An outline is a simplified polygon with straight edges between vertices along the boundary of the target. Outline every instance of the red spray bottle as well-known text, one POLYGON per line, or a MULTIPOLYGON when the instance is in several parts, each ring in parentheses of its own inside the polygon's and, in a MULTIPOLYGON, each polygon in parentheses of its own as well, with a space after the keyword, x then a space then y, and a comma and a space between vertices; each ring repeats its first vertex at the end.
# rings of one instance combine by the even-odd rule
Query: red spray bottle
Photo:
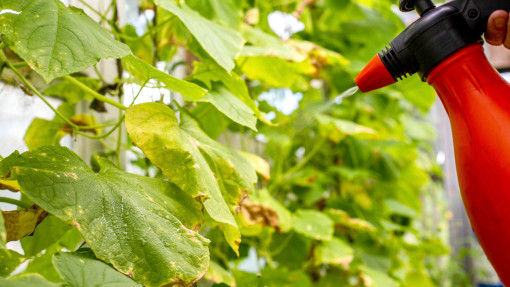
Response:
POLYGON ((386 86, 416 72, 436 90, 449 116, 453 133, 457 169, 463 200, 474 231, 484 251, 505 285, 510 287, 510 86, 489 63, 483 52, 481 36, 486 30, 489 16, 496 10, 510 11, 510 0, 453 0, 437 8, 430 0, 400 0, 400 11, 417 10, 421 17, 393 40, 388 48, 372 60, 355 80, 361 91, 366 92, 386 86))

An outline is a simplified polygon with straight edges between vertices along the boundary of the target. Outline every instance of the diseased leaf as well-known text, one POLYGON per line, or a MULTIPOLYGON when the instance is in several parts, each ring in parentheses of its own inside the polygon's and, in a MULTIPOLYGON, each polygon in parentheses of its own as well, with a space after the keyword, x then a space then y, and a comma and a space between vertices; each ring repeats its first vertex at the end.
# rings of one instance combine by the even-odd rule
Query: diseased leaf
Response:
POLYGON ((244 44, 244 40, 239 33, 231 29, 222 26, 203 17, 199 13, 189 8, 184 2, 180 6, 172 0, 155 0, 156 4, 172 13, 178 17, 207 53, 224 69, 229 73, 236 66, 234 61, 238 56, 239 52, 244 44))
POLYGON ((20 240, 22 238, 33 233, 36 227, 48 214, 48 213, 35 204, 27 210, 1 211, 5 222, 5 226, 7 234, 7 242, 20 240))
POLYGON ((222 226, 226 238, 232 248, 237 252, 240 241, 240 234, 232 213, 234 207, 243 196, 243 191, 253 190, 256 179, 256 175, 252 166, 239 154, 209 138, 188 115, 183 112, 180 127, 174 113, 169 107, 156 103, 148 103, 131 107, 126 113, 126 127, 134 145, 142 149, 151 162, 161 169, 164 175, 186 192, 196 198, 201 198, 208 215, 222 226))
MULTIPOLYGON (((3 216, 0 216, 0 248, 4 247, 7 241, 7 236, 5 224, 3 216)), ((1 213, 1 209, 0 211, 1 213)))
POLYGON ((0 278, 0 286, 5 287, 55 287, 59 286, 50 282, 49 282, 40 276, 41 275, 29 274, 31 275, 26 275, 18 276, 13 278, 7 279, 0 278))
MULTIPOLYGON (((35 118, 30 125, 25 134, 24 139, 25 143, 29 149, 33 150, 39 147, 44 146, 60 145, 60 141, 66 134, 69 130, 65 131, 61 129, 66 125, 65 121, 61 118, 59 116, 55 115, 54 119, 50 121, 45 119, 35 118)), ((58 107, 58 111, 68 118, 73 118, 75 111, 74 104, 68 103, 64 103, 58 107)))
POLYGON ((20 187, 17 181, 13 180, 1 180, 0 178, 0 190, 4 190, 2 189, 13 191, 11 192, 16 192, 20 191, 20 187))
POLYGON ((250 197, 250 201, 260 203, 269 207, 277 213, 278 230, 282 232, 288 232, 292 228, 292 224, 291 213, 279 202, 273 198, 266 188, 259 190, 250 197))
POLYGON ((228 286, 235 287, 236 287, 236 283, 234 278, 232 274, 231 274, 223 268, 217 263, 213 261, 209 262, 211 263, 208 271, 204 277, 209 280, 215 283, 216 284, 220 284, 222 283, 228 286))
POLYGON ((123 60, 126 64, 126 68, 136 77, 143 81, 147 80, 152 79, 156 80, 164 84, 170 90, 175 91, 180 93, 184 96, 192 100, 198 100, 203 97, 206 93, 206 91, 197 85, 187 81, 176 78, 164 72, 159 70, 151 65, 136 57, 132 55, 129 55, 123 58, 123 60))
POLYGON ((172 184, 162 180, 148 178, 123 172, 106 160, 97 156, 92 159, 93 171, 75 154, 65 147, 44 147, 34 151, 22 154, 14 153, 0 163, 0 171, 4 174, 10 173, 20 183, 23 193, 46 210, 65 221, 78 227, 85 240, 99 258, 112 265, 122 273, 132 275, 135 280, 147 286, 158 286, 172 283, 190 286, 204 275, 209 263, 208 240, 186 227, 195 225, 200 219, 200 210, 192 198, 188 197, 172 184))
POLYGON ((299 210, 292 215, 292 226, 295 231, 305 236, 318 240, 327 241, 332 239, 334 230, 333 225, 333 221, 328 217, 322 213, 318 211, 312 210, 299 210))
POLYGON ((7 38, 11 48, 48 82, 57 77, 80 71, 96 63, 102 58, 120 58, 130 53, 129 47, 113 39, 109 33, 81 10, 73 7, 66 7, 60 0, 21 0, 19 1, 2 1, 0 9, 9 9, 22 12, 18 15, 9 13, 9 16, 0 15, 0 22, 9 21, 9 28, 3 31, 7 38))
POLYGON ((239 124, 247 127, 257 132, 257 118, 255 113, 238 98, 223 86, 217 85, 215 89, 211 91, 199 100, 203 102, 208 102, 215 106, 218 110, 235 122, 239 124))
MULTIPOLYGON (((14 251, 8 249, 2 248, 0 248, 0 277, 1 277, 5 277, 9 275, 23 262, 23 256, 20 254, 14 251)), ((2 280, 1 278, 0 278, 0 286, 5 286, 1 284, 2 280)))
POLYGON ((244 200, 246 194, 251 194, 254 190, 257 179, 256 171, 249 161, 236 151, 208 137, 200 128, 197 122, 186 113, 181 113, 181 128, 192 137, 197 140, 199 144, 198 148, 207 161, 217 180, 224 198, 231 209, 235 212, 240 201, 244 200))
MULTIPOLYGON (((255 202, 247 201, 249 202, 244 201, 241 207, 241 211, 240 215, 249 226, 255 225, 259 224, 262 228, 268 226, 280 230, 279 220, 278 215, 273 209, 265 205, 255 202)), ((243 236, 245 233, 243 231, 243 236)))
POLYGON ((354 250, 344 241, 338 238, 334 237, 331 241, 322 241, 315 251, 316 259, 316 264, 323 264, 338 265, 343 267, 344 269, 348 270, 350 264, 354 258, 354 250))
MULTIPOLYGON (((39 147, 60 145, 60 140, 66 135, 72 135, 74 131, 72 127, 68 124, 63 122, 57 115, 53 121, 37 118, 34 119, 28 129, 25 135, 24 140, 29 149, 33 150, 39 147)), ((95 119, 89 115, 81 114, 70 116, 69 121, 78 126, 85 127, 97 126, 98 124, 95 119)), ((93 135, 97 135, 101 133, 100 127, 95 129, 83 129, 82 132, 87 132, 93 135)))
POLYGON ((102 261, 77 254, 67 253, 60 253, 53 256, 53 261, 57 270, 67 283, 75 287, 100 286, 127 286, 142 286, 125 275, 120 273, 116 270, 102 261))

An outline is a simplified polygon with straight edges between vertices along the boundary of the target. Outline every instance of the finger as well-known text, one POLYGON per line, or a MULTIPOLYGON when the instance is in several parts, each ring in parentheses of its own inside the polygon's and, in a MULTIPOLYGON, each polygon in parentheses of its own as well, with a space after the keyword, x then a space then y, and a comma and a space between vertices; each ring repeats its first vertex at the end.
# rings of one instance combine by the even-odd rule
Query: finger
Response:
POLYGON ((509 20, 506 25, 506 30, 507 28, 506 32, 505 39, 503 43, 506 48, 509 49, 510 49, 510 20, 509 20))
MULTIPOLYGON (((497 46, 501 45, 505 42, 507 33, 508 27, 509 14, 502 10, 498 10, 493 13, 489 18, 487 30, 485 34, 485 38, 488 43, 492 45, 497 45, 497 46)), ((508 37, 508 38, 510 42, 510 37, 508 37)))

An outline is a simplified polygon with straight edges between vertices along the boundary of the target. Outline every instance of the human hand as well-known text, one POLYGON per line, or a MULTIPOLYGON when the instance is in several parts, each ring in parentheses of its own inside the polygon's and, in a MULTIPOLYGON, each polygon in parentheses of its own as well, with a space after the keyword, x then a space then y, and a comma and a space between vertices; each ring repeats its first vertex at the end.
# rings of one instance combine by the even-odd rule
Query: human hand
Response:
POLYGON ((497 11, 493 12, 489 19, 487 30, 485 34, 485 38, 487 43, 498 46, 503 45, 508 49, 510 49, 510 26, 509 13, 502 10, 497 11))

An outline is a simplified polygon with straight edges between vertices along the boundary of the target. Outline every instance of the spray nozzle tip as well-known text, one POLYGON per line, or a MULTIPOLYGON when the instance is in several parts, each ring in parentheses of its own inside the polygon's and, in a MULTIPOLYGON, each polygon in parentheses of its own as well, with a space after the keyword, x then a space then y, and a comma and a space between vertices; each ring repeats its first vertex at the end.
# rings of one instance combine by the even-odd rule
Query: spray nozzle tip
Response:
POLYGON ((396 82, 382 61, 379 55, 376 55, 367 65, 360 73, 356 78, 355 81, 361 91, 365 93, 374 90, 387 86, 396 82))

